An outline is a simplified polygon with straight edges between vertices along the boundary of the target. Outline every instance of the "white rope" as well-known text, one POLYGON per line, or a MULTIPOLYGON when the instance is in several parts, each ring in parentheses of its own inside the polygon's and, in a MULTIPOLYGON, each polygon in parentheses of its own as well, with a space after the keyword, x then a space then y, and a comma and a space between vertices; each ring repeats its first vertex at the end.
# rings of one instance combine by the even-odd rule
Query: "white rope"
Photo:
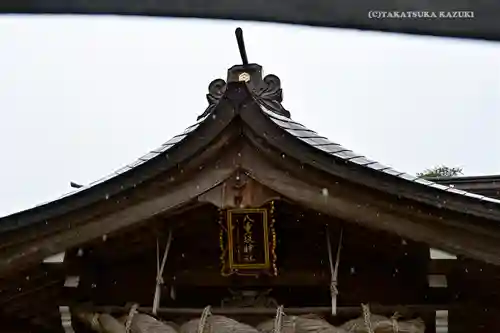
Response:
POLYGON ((330 238, 330 234, 329 229, 327 224, 327 228, 326 232, 328 251, 330 267, 331 279, 330 289, 331 293, 331 299, 332 315, 336 315, 337 311, 337 295, 339 294, 338 287, 338 280, 337 282, 338 274, 338 270, 340 259, 340 255, 342 243, 343 235, 343 228, 341 228, 340 232, 335 264, 333 264, 333 258, 330 238))
POLYGON ((400 317, 400 315, 397 311, 396 314, 395 312, 391 318, 390 318, 391 320, 393 333, 399 333, 399 325, 398 320, 400 317))
POLYGON ((277 308, 276 316, 274 324, 274 333, 281 333, 283 318, 284 312, 283 308, 284 309, 283 305, 282 305, 277 308))
POLYGON ((99 316, 101 316, 97 313, 94 313, 92 316, 91 320, 90 318, 90 325, 93 330, 98 331, 100 330, 99 316))
POLYGON ((165 267, 166 261, 168 255, 172 240, 172 231, 170 228, 168 239, 161 264, 160 265, 159 243, 157 238, 157 269, 156 286, 153 303, 152 313, 155 315, 157 314, 157 310, 159 306, 160 302, 161 294, 161 287, 164 283, 163 276, 163 272, 165 267))
POLYGON ((367 332, 368 333, 374 333, 371 323, 371 314, 370 310, 369 305, 365 304, 361 304, 363 313, 364 322, 367 332))
POLYGON ((130 333, 133 317, 137 314, 138 304, 133 304, 129 312, 127 319, 125 323, 125 331, 126 333, 130 333))
POLYGON ((205 328, 206 322, 211 313, 211 306, 208 306, 204 308, 204 309, 201 316, 198 327, 198 333, 203 333, 205 328))

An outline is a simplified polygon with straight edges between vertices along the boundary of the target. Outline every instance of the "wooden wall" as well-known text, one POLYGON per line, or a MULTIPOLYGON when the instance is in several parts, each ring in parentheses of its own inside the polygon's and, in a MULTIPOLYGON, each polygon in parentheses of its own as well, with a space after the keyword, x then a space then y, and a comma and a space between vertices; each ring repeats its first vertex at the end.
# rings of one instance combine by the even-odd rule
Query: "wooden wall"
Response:
MULTIPOLYGON (((152 220, 139 228, 124 230, 67 252, 65 262, 57 268, 42 265, 29 272, 20 272, 17 277, 0 281, 0 302, 4 302, 3 314, 7 317, 34 323, 43 322, 45 326, 60 325, 57 304, 82 303, 123 306, 133 301, 145 306, 151 306, 155 287, 156 269, 156 240, 158 239, 163 253, 169 228, 173 228, 174 238, 167 262, 161 305, 165 307, 202 307, 209 305, 218 306, 222 298, 230 296, 228 288, 273 289, 272 295, 279 303, 289 307, 310 306, 330 306, 330 276, 325 231, 328 223, 335 257, 340 228, 344 228, 339 270, 339 306, 358 306, 362 303, 389 305, 430 305, 443 304, 455 307, 449 313, 449 332, 483 332, 500 331, 499 321, 494 313, 499 307, 500 268, 461 258, 452 262, 435 264, 430 263, 428 246, 403 239, 395 235, 369 230, 353 224, 332 219, 289 203, 276 202, 277 261, 279 277, 224 277, 220 276, 218 210, 210 205, 201 206, 172 217, 152 220), (446 274, 448 279, 448 288, 441 290, 429 288, 427 277, 429 273, 446 274), (63 288, 66 276, 80 276, 78 288, 63 288), (171 296, 171 286, 175 289, 175 300, 171 296)), ((434 313, 424 312, 412 314, 423 316, 429 327, 428 332, 434 332, 434 313)))

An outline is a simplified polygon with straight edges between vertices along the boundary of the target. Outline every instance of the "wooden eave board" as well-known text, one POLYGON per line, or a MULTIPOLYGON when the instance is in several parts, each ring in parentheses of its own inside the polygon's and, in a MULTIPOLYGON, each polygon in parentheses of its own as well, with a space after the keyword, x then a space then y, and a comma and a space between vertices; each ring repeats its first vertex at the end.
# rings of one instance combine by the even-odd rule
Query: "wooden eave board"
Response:
POLYGON ((457 189, 449 185, 443 185, 399 171, 367 158, 325 138, 315 132, 296 122, 272 112, 259 104, 263 117, 243 111, 242 118, 257 133, 265 133, 264 139, 287 154, 326 172, 388 193, 425 203, 440 208, 449 209, 462 213, 475 215, 500 222, 500 200, 457 189), (277 128, 270 126, 269 119, 277 128), (284 130, 288 135, 282 135, 284 130))

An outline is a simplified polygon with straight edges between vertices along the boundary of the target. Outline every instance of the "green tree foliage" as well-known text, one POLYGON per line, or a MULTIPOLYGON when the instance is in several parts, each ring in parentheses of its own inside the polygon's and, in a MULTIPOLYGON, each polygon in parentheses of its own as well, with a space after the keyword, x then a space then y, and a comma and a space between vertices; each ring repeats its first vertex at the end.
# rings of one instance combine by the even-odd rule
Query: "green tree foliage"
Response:
POLYGON ((463 169, 458 167, 449 167, 442 165, 441 166, 437 166, 429 169, 427 169, 422 172, 417 174, 418 177, 432 178, 447 177, 453 177, 458 176, 463 174, 463 169))

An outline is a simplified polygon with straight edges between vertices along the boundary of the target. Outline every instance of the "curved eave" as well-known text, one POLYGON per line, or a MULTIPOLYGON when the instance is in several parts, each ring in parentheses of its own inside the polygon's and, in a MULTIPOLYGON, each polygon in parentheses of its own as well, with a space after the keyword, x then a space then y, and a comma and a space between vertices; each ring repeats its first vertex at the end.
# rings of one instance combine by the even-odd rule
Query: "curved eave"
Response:
POLYGON ((461 213, 470 214, 500 222, 500 200, 458 189, 451 185, 440 184, 396 170, 348 149, 339 144, 333 142, 300 124, 288 118, 278 115, 259 103, 262 117, 270 120, 274 126, 264 125, 265 120, 254 114, 242 112, 242 117, 256 133, 267 133, 264 137, 269 143, 286 154, 336 176, 395 195, 437 207, 447 209, 461 213), (344 164, 346 168, 337 168, 335 161, 344 164), (281 135, 281 131, 286 131, 289 135, 281 135))
POLYGON ((201 119, 196 123, 190 126, 182 133, 175 136, 157 148, 124 167, 99 180, 68 193, 55 200, 41 204, 29 209, 0 218, 0 233, 6 232, 39 223, 48 223, 52 219, 82 208, 86 207, 103 200, 107 200, 124 191, 129 190, 184 161, 200 151, 224 129, 234 117, 234 112, 226 112, 227 108, 219 113, 217 118, 209 115, 201 119))
POLYGON ((133 162, 96 181, 77 189, 67 193, 54 200, 40 204, 34 207, 0 218, 0 232, 3 232, 23 227, 38 222, 52 219, 53 217, 62 215, 71 211, 96 202, 100 200, 106 200, 121 191, 137 185, 138 179, 134 179, 133 184, 130 184, 131 180, 130 173, 135 172, 141 166, 151 162, 156 158, 167 153, 174 147, 179 144, 186 138, 187 134, 195 130, 199 126, 199 122, 189 127, 181 134, 177 135, 157 148, 142 156, 133 162))

